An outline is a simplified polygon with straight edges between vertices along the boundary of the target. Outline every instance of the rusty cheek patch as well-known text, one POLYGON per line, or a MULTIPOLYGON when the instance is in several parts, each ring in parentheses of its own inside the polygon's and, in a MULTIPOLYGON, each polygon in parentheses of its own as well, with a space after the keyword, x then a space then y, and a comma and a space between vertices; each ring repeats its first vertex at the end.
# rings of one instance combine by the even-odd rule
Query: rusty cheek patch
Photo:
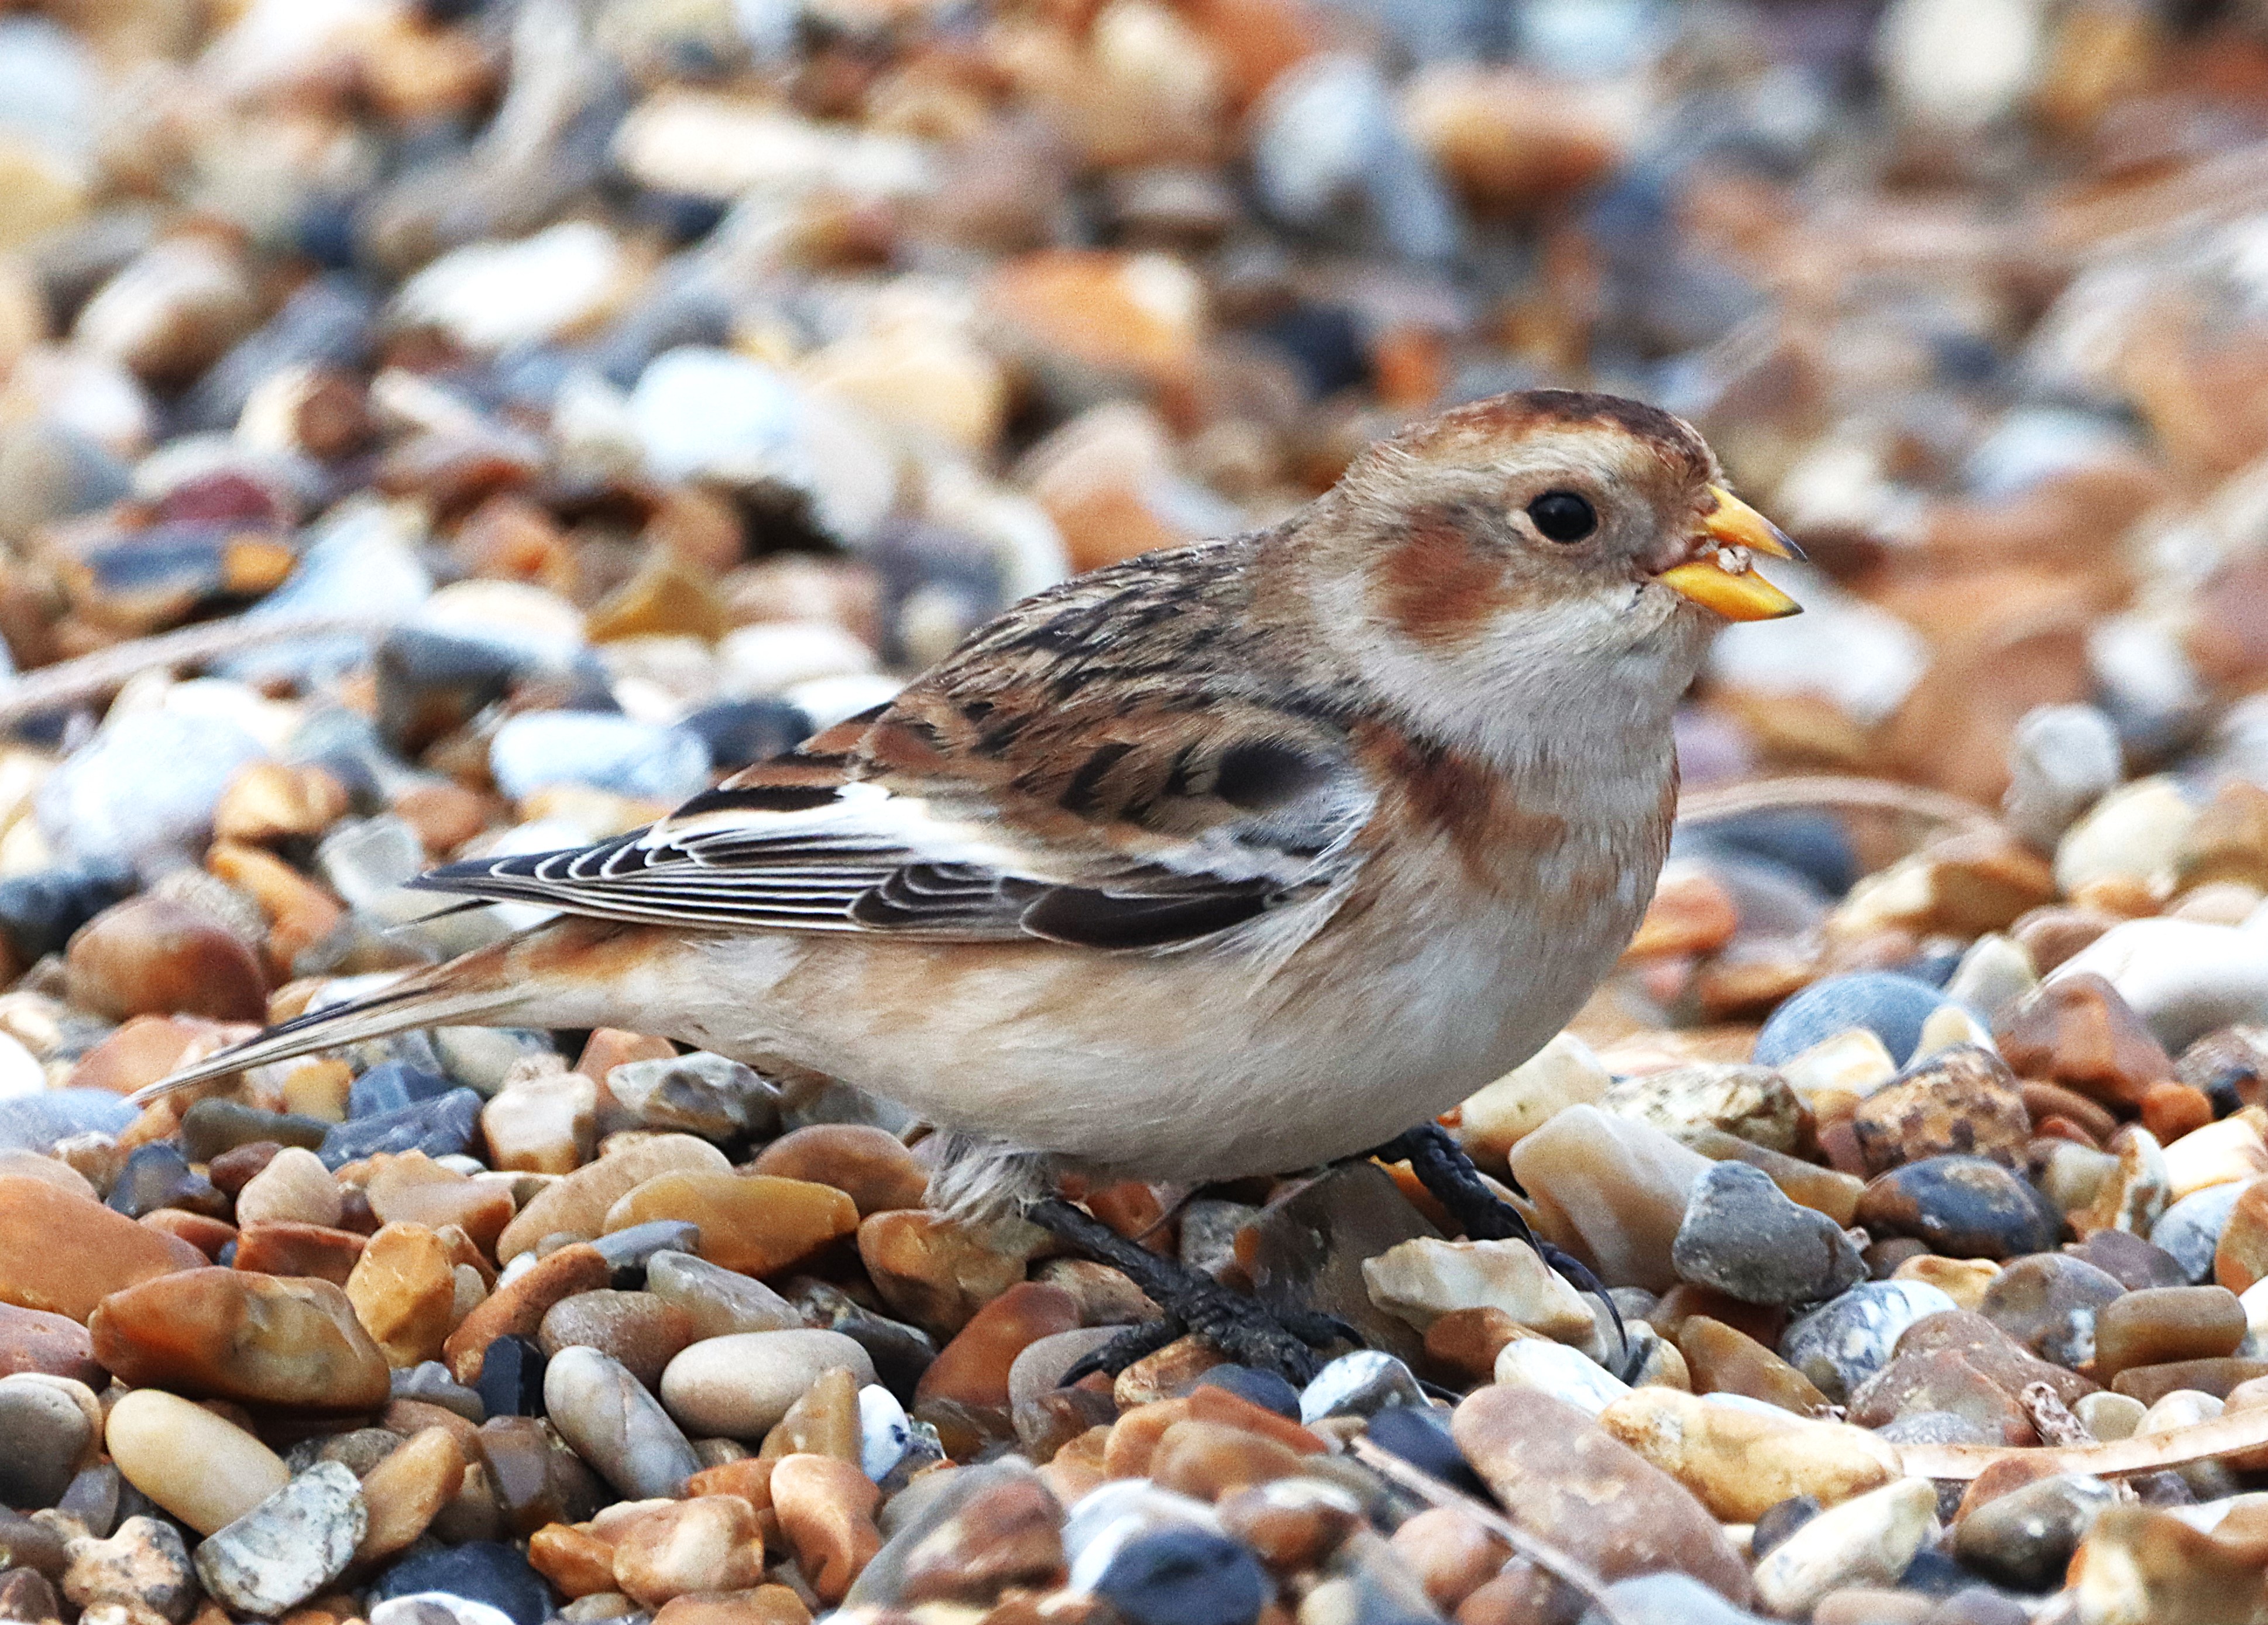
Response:
POLYGON ((1399 794, 1382 803, 1371 831, 1372 839, 1403 835, 1446 840, 1469 885, 1483 891, 1504 891, 1532 873, 1542 856, 1564 845, 1570 832, 1565 819, 1522 807, 1505 778, 1456 752, 1426 748, 1402 736, 1377 728, 1358 747, 1399 794))
POLYGON ((1384 557, 1376 589, 1378 606, 1388 621, 1414 642, 1429 647, 1456 648, 1470 643, 1516 600, 1508 589, 1502 564, 1450 514, 1433 510, 1415 515, 1402 538, 1384 557))

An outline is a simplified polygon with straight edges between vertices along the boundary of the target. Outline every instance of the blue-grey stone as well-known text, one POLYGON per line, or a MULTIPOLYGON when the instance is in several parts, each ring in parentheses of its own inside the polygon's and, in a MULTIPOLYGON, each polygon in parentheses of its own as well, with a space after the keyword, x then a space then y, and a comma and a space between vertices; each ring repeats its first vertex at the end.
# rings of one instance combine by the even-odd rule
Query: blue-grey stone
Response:
POLYGON ((465 1152, 473 1143, 482 1101, 475 1091, 461 1089, 391 1112, 335 1125, 327 1136, 319 1153, 328 1166, 335 1168, 381 1152, 396 1153, 416 1151, 435 1158, 465 1152))
POLYGON ((1911 1236, 1927 1242, 1932 1251, 1951 1258, 2006 1260, 2048 1251, 2060 1241, 2066 1220, 2053 1202, 2020 1174, 1989 1158, 1947 1154, 1909 1163, 1879 1175, 1862 1193, 1858 1211, 1859 1222, 1874 1235, 1911 1236))
POLYGON ((1396 1357, 1376 1349, 1360 1349, 1329 1361, 1308 1384, 1300 1395, 1300 1421, 1309 1423, 1331 1415, 1371 1416, 1396 1405, 1425 1405, 1425 1398, 1410 1368, 1396 1357))
POLYGON ((672 802, 685 799, 706 786, 711 765, 708 746, 691 730, 643 722, 617 714, 591 711, 554 710, 518 714, 501 724, 490 741, 490 765, 499 788, 511 797, 523 798, 549 784, 578 783, 632 798, 672 802))
POLYGON ((158 1140, 134 1149, 108 1195, 107 1206, 136 1219, 163 1208, 174 1208, 211 1217, 221 1217, 230 1210, 230 1201, 203 1176, 195 1172, 175 1143, 158 1140))
POLYGON ((63 952, 71 934, 99 913, 137 889, 134 874, 122 866, 99 864, 52 868, 0 880, 0 934, 18 959, 28 965, 49 953, 63 952))
POLYGON ((1120 1548, 1095 1585, 1095 1592, 1133 1625, 1251 1625, 1270 1597, 1271 1587, 1254 1555, 1241 1544, 1224 1535, 1194 1528, 1163 1528, 1135 1537, 1120 1548))
POLYGON ((1830 1401, 1839 1404, 1890 1360, 1896 1341, 1911 1324, 1929 1314, 1955 1310, 1959 1306, 1944 1290, 1918 1281, 1865 1282, 1793 1323, 1783 1335, 1778 1353, 1807 1376, 1830 1401))
POLYGON ((391 1398, 418 1401, 447 1408, 477 1425, 487 1419, 487 1409, 478 1392, 454 1380, 446 1366, 438 1361, 426 1361, 411 1367, 392 1371, 390 1380, 391 1398))
POLYGON ((447 1077, 394 1061, 375 1065, 355 1078, 350 1085, 349 1116, 354 1121, 394 1112, 448 1094, 455 1086, 447 1077))
POLYGON ((592 1243, 615 1272, 632 1271, 642 1273, 648 1260, 660 1251, 696 1254, 700 1232, 698 1225, 684 1220, 655 1220, 635 1225, 595 1239, 592 1243))
POLYGON ((193 1163, 208 1163, 231 1149, 264 1140, 284 1146, 318 1150, 332 1127, 328 1121, 306 1115, 269 1112, 223 1098, 198 1101, 182 1114, 180 1139, 183 1155, 193 1163))
POLYGON ((2148 1240, 2175 1259, 2192 1283, 2202 1284, 2211 1281, 2218 1241, 2247 1182, 2237 1180, 2198 1190, 2169 1206, 2153 1226, 2148 1240))
POLYGON ((1815 983, 1784 1001, 1771 1014, 1758 1034, 1752 1055, 1756 1064, 1774 1066, 1842 1032, 1861 1027, 1874 1032, 1900 1066, 1911 1057, 1927 1017, 1947 1000, 1941 989, 1918 979, 1888 972, 1860 972, 1830 977, 1815 983))
POLYGON ((516 1547, 497 1542, 475 1541, 454 1547, 414 1553, 385 1571, 371 1587, 367 1598, 372 1606, 391 1598, 423 1592, 440 1592, 485 1604, 501 1611, 516 1625, 541 1625, 554 1612, 549 1588, 516 1547))
MULTIPOLYGON (((1758 1616, 1736 1607, 1709 1587, 1687 1575, 1662 1572, 1619 1580, 1606 1587, 1622 1625, 1764 1625, 1758 1616)), ((1580 1625, 1607 1625, 1606 1616, 1594 1607, 1585 1614, 1580 1625)))
POLYGON ((139 1112, 122 1097, 106 1091, 67 1089, 0 1099, 0 1150, 25 1150, 45 1152, 58 1141, 82 1133, 118 1134, 136 1119, 139 1112))
POLYGON ((268 754, 257 739, 232 720, 194 713, 148 710, 117 717, 61 763, 37 790, 33 804, 40 834, 65 863, 150 870, 201 857, 219 797, 241 768, 268 754))

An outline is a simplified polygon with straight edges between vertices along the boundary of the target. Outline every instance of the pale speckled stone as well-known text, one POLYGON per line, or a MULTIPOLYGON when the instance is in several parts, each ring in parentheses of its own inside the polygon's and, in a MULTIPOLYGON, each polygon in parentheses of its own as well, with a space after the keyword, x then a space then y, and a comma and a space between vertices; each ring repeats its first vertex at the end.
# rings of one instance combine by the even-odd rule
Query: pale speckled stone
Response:
POLYGON ((1858 1386, 1889 1363, 1898 1337, 1915 1321, 1926 1315, 1959 1308, 1955 1300, 1940 1289, 1917 1282, 1864 1282, 1788 1327, 1778 1351, 1836 1403, 1843 1403, 1858 1386))
POLYGON ((1827 1592, 1846 1587, 1893 1585, 1916 1555, 1938 1532, 1936 1489, 1927 1479, 1906 1478, 1819 1513, 1768 1553, 1753 1572, 1758 1598, 1776 1614, 1802 1618, 1827 1592))
POLYGON ((198 1575, 209 1593, 235 1614, 273 1618, 313 1596, 344 1570, 366 1528, 366 1515, 359 1484, 350 1468, 336 1461, 323 1461, 307 1470, 256 1507, 200 1543, 194 1555, 198 1575))
POLYGON ((554 1426, 583 1459, 624 1495, 637 1497, 674 1496, 682 1491, 684 1482, 702 1466, 684 1434, 664 1408, 620 1362, 595 1349, 579 1345, 561 1349, 546 1367, 543 1387, 544 1407, 554 1426))

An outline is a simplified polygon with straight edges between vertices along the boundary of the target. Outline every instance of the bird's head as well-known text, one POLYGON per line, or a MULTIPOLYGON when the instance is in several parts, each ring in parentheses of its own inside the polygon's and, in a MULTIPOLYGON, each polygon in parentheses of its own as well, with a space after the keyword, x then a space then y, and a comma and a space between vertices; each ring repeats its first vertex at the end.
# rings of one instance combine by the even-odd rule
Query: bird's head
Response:
POLYGON ((1684 421, 1634 400, 1541 389, 1499 396, 1456 408, 1366 450, 1294 533, 1311 593, 1329 607, 1322 624, 1359 628, 1358 661, 1399 688, 1432 687, 1444 704, 1565 703, 1592 691, 1670 705, 1691 679, 1712 634, 1729 622, 1793 615, 1800 607, 1753 569, 1752 555, 1799 556, 1780 531, 1728 491, 1708 445, 1684 421))

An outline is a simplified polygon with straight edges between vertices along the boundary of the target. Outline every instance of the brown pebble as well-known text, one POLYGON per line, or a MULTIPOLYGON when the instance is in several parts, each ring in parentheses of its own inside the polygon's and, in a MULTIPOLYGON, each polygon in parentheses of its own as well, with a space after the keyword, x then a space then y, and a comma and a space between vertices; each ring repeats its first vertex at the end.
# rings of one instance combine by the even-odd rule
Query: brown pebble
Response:
POLYGON ((2219 1239, 2214 1254, 2214 1280, 2219 1285, 2241 1294, 2268 1276, 2268 1176, 2250 1182, 2239 1195, 2219 1239))
POLYGON ((2246 1319, 2235 1294, 2225 1287, 2164 1287, 2129 1292, 2102 1306, 2096 1318, 2095 1369, 2097 1381, 2110 1383, 2128 1368, 2232 1355, 2246 1334, 2246 1319))
POLYGON ((451 1328, 457 1290, 448 1246, 436 1232, 420 1224, 386 1225, 369 1238, 345 1285, 358 1319, 394 1366, 404 1368, 439 1357, 451 1328))
POLYGON ((858 1229, 858 1250, 873 1283, 892 1312, 945 1338, 959 1331, 979 1309, 1024 1278, 1029 1249, 1002 1246, 998 1227, 951 1219, 923 1210, 903 1210, 880 1212, 862 1221, 858 1229))
POLYGON ((530 1565, 562 1595, 571 1599, 615 1591, 616 1583, 614 1576, 615 1546, 578 1527, 555 1522, 539 1528, 529 1537, 526 1555, 530 1565))
POLYGON ((291 766, 264 761, 242 768, 224 791, 214 811, 214 834, 217 839, 263 844, 320 835, 347 812, 350 800, 346 788, 335 776, 318 766, 291 766))
POLYGON ((137 1222, 196 1248, 208 1261, 217 1261, 220 1252, 239 1237, 237 1227, 224 1220, 173 1208, 164 1208, 143 1216, 137 1222))
POLYGON ((2213 1106, 2204 1091, 2169 1079, 2152 1085, 2144 1094, 2139 1113, 2144 1124, 2163 1144, 2167 1144, 2213 1121, 2213 1106))
POLYGON ((771 1506, 770 1482, 777 1460, 749 1456, 701 1470, 686 1480, 688 1496, 735 1495, 748 1502, 755 1511, 766 1511, 771 1506))
POLYGON ((2170 1393, 2189 1389, 2222 1398, 2244 1383, 2268 1374, 2268 1361, 2233 1357, 2206 1357, 2131 1367, 2120 1372, 2111 1385, 2112 1390, 2152 1406, 2170 1393))
POLYGON ((131 1386, 159 1386, 190 1397, 237 1400, 248 1403, 337 1410, 367 1409, 387 1403, 389 1379, 385 1357, 361 1327, 342 1290, 327 1280, 286 1278, 210 1267, 158 1277, 108 1296, 88 1323, 97 1360, 131 1386))
POLYGON ((1490 1381, 1498 1351, 1523 1330, 1512 1316, 1498 1307, 1486 1306, 1452 1311, 1433 1321, 1424 1335, 1426 1356, 1474 1382, 1490 1381))
POLYGON ((754 1510, 736 1496, 699 1496, 660 1507, 635 1520, 614 1545, 613 1572, 617 1589, 651 1608, 681 1595, 752 1588, 763 1579, 762 1548, 754 1510))
POLYGON ((574 1244, 550 1254, 507 1285, 503 1285, 471 1311, 443 1344, 443 1356, 458 1382, 471 1383, 478 1379, 489 1344, 506 1333, 534 1339, 549 1309, 566 1298, 609 1286, 612 1270, 604 1255, 588 1244, 574 1244))
POLYGON ((1341 1492, 1311 1481, 1288 1480, 1234 1491, 1221 1498, 1215 1510, 1227 1533, 1248 1545, 1269 1569, 1281 1576, 1321 1567, 1337 1546, 1362 1523, 1356 1507, 1340 1504, 1341 1492))
POLYGON ((2007 1063, 2020 1076, 2059 1083, 2112 1108, 2136 1109, 2152 1085, 2172 1076, 2172 1061, 2147 1028, 2106 980, 2084 972, 2051 981, 2014 1003, 1996 1018, 1994 1036, 2007 1063))
POLYGON ((1064 1289, 1021 1281, 985 1306, 943 1348, 920 1377, 916 1392, 917 1401, 942 1397, 976 1406, 1005 1407, 1009 1402, 1008 1375, 1016 1356, 1038 1339, 1079 1327, 1078 1304, 1064 1289))
POLYGON ((835 1366, 824 1371, 790 1407, 784 1416, 766 1433, 759 1454, 773 1461, 792 1454, 808 1453, 855 1463, 861 1459, 858 1377, 848 1366, 835 1366))
MULTIPOLYGON (((778 1460, 771 1479, 774 1510, 806 1580, 821 1601, 830 1606, 839 1603, 851 1583, 880 1548, 881 1538, 871 1518, 880 1492, 856 1463, 816 1455, 793 1454, 778 1460)), ((745 1506, 731 1497, 718 1498, 745 1506)))
MULTIPOLYGON (((798 1593, 789 1586, 776 1584, 718 1593, 689 1594, 672 1599, 653 1614, 654 1625, 809 1625, 813 1615, 798 1593)), ((988 1614, 983 1625, 1013 1625, 1012 1621, 996 1620, 988 1614)))
POLYGON ((204 1261, 197 1250, 94 1202, 41 1180, 0 1175, 0 1302, 59 1313, 83 1325, 108 1294, 204 1261))
POLYGON ((662 1174, 634 1188, 609 1209, 605 1220, 607 1233, 657 1220, 685 1220, 699 1225, 698 1255, 720 1267, 758 1277, 777 1275, 804 1262, 836 1239, 852 1234, 858 1227, 858 1210, 849 1195, 831 1187, 806 1180, 770 1176, 677 1172, 662 1174))
POLYGON ((1393 1534, 1388 1544, 1421 1582, 1430 1600, 1444 1612, 1454 1612, 1471 1592, 1497 1574, 1512 1554, 1509 1545, 1463 1512, 1451 1507, 1429 1507, 1407 1518, 1393 1534))
POLYGON ((547 1357, 571 1345, 593 1346, 618 1361, 649 1389, 655 1389, 667 1362, 696 1339, 693 1318, 682 1308, 644 1291, 623 1291, 604 1289, 562 1299, 543 1315, 536 1341, 547 1357))
POLYGON ((357 1562, 372 1562, 402 1550, 423 1535, 443 1508, 460 1490, 467 1462, 461 1447, 449 1429, 437 1426, 422 1430, 399 1445, 362 1477, 362 1491, 366 1511, 365 1533, 355 1549, 357 1562))
POLYGON ((1753 1338, 1711 1317, 1697 1314, 1688 1316, 1680 1325, 1674 1342, 1685 1362, 1694 1393, 1732 1393, 1774 1404, 1802 1416, 1824 1417, 1832 1414, 1831 1401, 1799 1370, 1753 1338))
POLYGON ((234 1265, 237 1269, 277 1276, 320 1278, 344 1287, 366 1246, 366 1238, 357 1233, 316 1224, 276 1222, 252 1224, 239 1233, 234 1265))
POLYGON ((422 1224, 436 1231, 453 1224, 461 1228, 481 1251, 490 1251, 515 1213, 510 1183, 496 1177, 474 1178, 436 1163, 420 1151, 372 1158, 363 1188, 380 1224, 400 1223, 422 1224))
POLYGON ((869 1124, 814 1124, 791 1131, 764 1148, 750 1166, 753 1173, 829 1185, 850 1195, 861 1220, 879 1212, 921 1208, 926 1191, 928 1172, 896 1136, 869 1124))
POLYGON ((144 893, 106 909, 73 934, 66 952, 70 1003, 117 1022, 136 1015, 185 1013, 227 1021, 264 1020, 269 982, 256 954, 240 938, 205 913, 167 897, 144 893))
POLYGON ((1170 1425, 1159 1438, 1149 1461, 1149 1476, 1160 1486, 1208 1503, 1232 1490, 1292 1475, 1300 1470, 1302 1456, 1279 1443, 1243 1430, 1189 1416, 1170 1425))

